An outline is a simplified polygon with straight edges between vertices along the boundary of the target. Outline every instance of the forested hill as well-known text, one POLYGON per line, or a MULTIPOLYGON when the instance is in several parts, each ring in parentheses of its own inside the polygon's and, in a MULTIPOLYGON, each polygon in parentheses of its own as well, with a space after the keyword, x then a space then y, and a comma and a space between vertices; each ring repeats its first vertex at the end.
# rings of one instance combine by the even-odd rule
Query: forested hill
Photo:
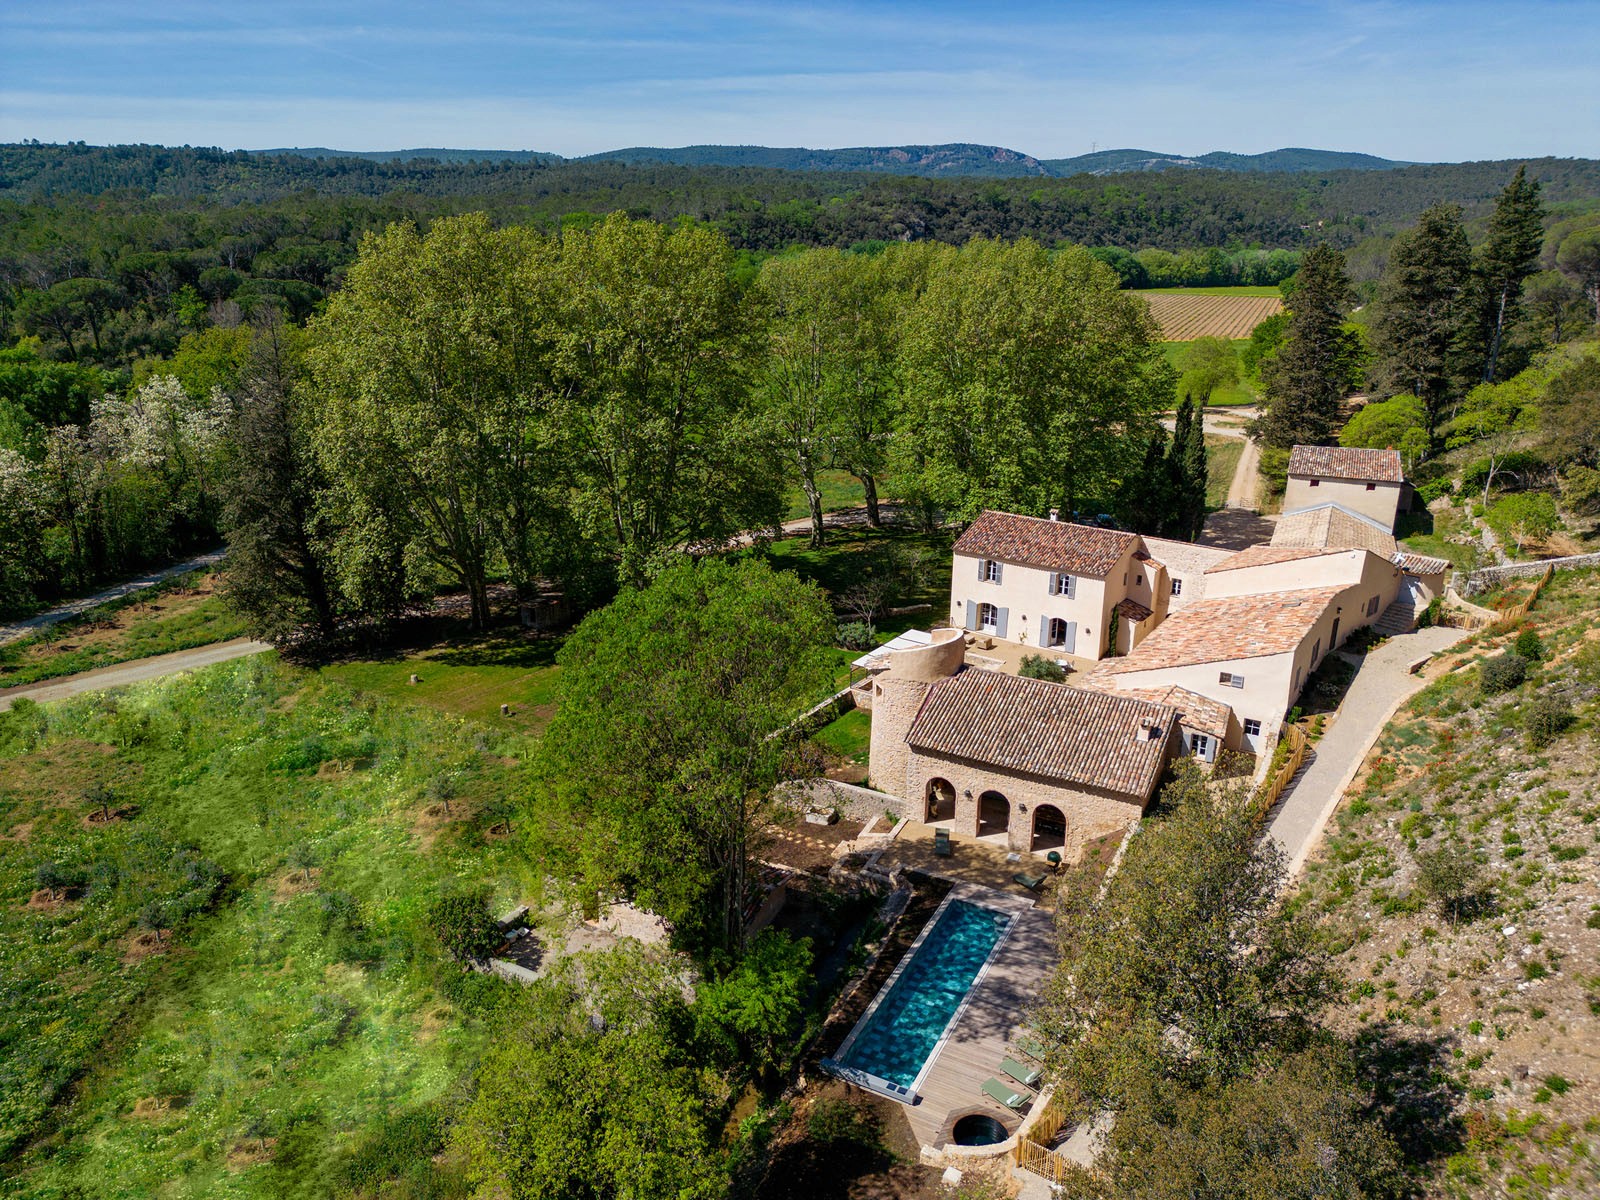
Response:
POLYGON ((1023 152, 999 146, 959 143, 823 149, 753 145, 695 145, 671 148, 630 147, 570 158, 538 151, 419 148, 390 151, 344 151, 324 147, 271 149, 252 152, 266 156, 291 155, 323 159, 349 157, 383 162, 428 159, 451 163, 502 161, 651 163, 690 166, 757 167, 794 171, 863 172, 933 176, 1048 177, 1194 168, 1209 168, 1231 171, 1290 172, 1385 169, 1412 164, 1366 154, 1301 148, 1286 148, 1250 155, 1217 151, 1193 156, 1136 149, 1114 149, 1073 157, 1043 160, 1023 152))
MULTIPOLYGON (((864 239, 933 238, 957 242, 980 235, 1171 249, 1239 244, 1294 248, 1314 235, 1345 245, 1375 232, 1409 224, 1427 205, 1444 200, 1463 204, 1469 218, 1484 214, 1519 162, 1500 161, 1322 172, 1225 171, 1197 167, 1065 178, 926 176, 863 172, 790 171, 771 168, 593 161, 326 158, 185 147, 27 144, 0 145, 0 198, 21 201, 118 193, 120 202, 189 200, 211 204, 266 203, 309 191, 327 197, 366 196, 426 211, 480 208, 531 221, 623 209, 665 220, 684 214, 720 225, 738 245, 757 250, 795 243, 848 245, 864 239)), ((1543 158, 1527 161, 1549 205, 1600 199, 1600 160, 1543 158)))

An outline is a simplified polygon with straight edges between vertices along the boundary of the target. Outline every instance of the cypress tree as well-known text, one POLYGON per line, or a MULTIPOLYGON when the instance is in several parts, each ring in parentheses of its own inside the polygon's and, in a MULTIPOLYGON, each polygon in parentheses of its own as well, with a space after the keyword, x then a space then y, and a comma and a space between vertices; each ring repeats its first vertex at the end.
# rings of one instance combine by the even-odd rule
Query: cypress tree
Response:
POLYGON ((1275 356, 1262 363, 1261 372, 1267 408, 1252 432, 1269 448, 1286 450, 1297 444, 1330 443, 1339 421, 1340 406, 1352 376, 1359 352, 1355 336, 1343 327, 1345 306, 1352 296, 1342 253, 1320 244, 1306 253, 1287 306, 1289 310, 1288 334, 1275 356))
POLYGON ((1543 212, 1538 181, 1529 181, 1523 165, 1498 199, 1479 258, 1478 271, 1483 284, 1485 338, 1487 351, 1482 378, 1485 383, 1494 381, 1504 333, 1520 313, 1523 283, 1536 271, 1543 241, 1543 212))
POLYGON ((1181 512, 1187 522, 1181 536, 1192 542, 1200 536, 1206 516, 1206 498, 1208 479, 1208 459, 1204 430, 1205 404, 1194 405, 1191 416, 1192 428, 1186 447, 1182 470, 1184 485, 1181 512))
POLYGON ((1447 403, 1478 378, 1482 368, 1478 297, 1469 244, 1458 205, 1440 204, 1425 210, 1416 228, 1397 238, 1380 285, 1375 335, 1380 377, 1392 391, 1409 391, 1423 401, 1427 434, 1432 441, 1447 403))
POLYGON ((1124 481, 1121 498, 1122 523, 1139 532, 1157 536, 1170 518, 1171 494, 1167 472, 1167 436, 1165 430, 1159 428, 1147 443, 1143 461, 1136 474, 1124 481))

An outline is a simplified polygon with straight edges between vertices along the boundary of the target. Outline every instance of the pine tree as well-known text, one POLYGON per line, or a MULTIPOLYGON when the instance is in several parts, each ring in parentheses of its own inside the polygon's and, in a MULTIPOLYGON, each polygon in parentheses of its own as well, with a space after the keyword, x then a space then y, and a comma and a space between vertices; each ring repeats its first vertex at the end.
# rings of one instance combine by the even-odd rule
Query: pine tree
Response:
POLYGON ((1447 403, 1480 377, 1482 348, 1477 289, 1468 241, 1458 205, 1440 204, 1425 210, 1416 228, 1397 238, 1380 285, 1375 339, 1381 380, 1393 391, 1409 391, 1423 401, 1427 435, 1433 440, 1447 403))
POLYGON ((1520 313, 1523 283, 1536 271, 1543 241, 1543 207, 1539 197, 1540 183, 1527 180, 1524 165, 1499 197, 1477 264, 1483 288, 1485 337, 1487 351, 1482 378, 1485 383, 1494 381, 1504 333, 1520 313))
POLYGON ((1253 431, 1268 448, 1286 450, 1297 444, 1322 444, 1331 441, 1338 424, 1341 402, 1350 384, 1360 349, 1354 334, 1344 328, 1344 310, 1351 294, 1343 255, 1324 244, 1307 251, 1289 303, 1288 335, 1275 356, 1262 363, 1261 375, 1266 397, 1266 410, 1253 431))

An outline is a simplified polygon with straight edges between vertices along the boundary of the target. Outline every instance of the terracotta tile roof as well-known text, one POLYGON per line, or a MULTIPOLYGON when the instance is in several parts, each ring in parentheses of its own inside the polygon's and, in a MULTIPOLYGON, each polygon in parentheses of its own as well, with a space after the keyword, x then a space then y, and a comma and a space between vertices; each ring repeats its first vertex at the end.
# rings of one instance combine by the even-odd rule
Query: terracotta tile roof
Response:
POLYGON ((1103 579, 1138 539, 1136 534, 989 510, 982 512, 955 543, 955 553, 1103 579))
POLYGON ((1136 623, 1146 620, 1153 614, 1153 610, 1146 606, 1130 598, 1124 598, 1115 605, 1116 611, 1126 618, 1136 623))
POLYGON ((1297 445, 1292 448, 1287 474, 1303 476, 1371 482, 1402 483, 1404 479, 1401 456, 1397 450, 1297 445))
POLYGON ((1111 675, 1265 656, 1288 652, 1298 647, 1343 587, 1322 588, 1203 599, 1170 615, 1127 656, 1103 661, 1094 673, 1111 675))
POLYGON ((1205 573, 1209 575, 1232 570, 1327 556, 1347 552, 1341 548, 1328 549, 1305 547, 1287 547, 1272 545, 1256 545, 1234 554, 1221 562, 1207 568, 1205 573))
MULTIPOLYGON (((1119 693, 1157 704, 1173 707, 1178 711, 1180 722, 1189 729, 1214 735, 1220 739, 1226 736, 1232 710, 1230 706, 1222 702, 1175 685, 1164 687, 1136 688, 1121 689, 1119 693)), ((1114 688, 1115 678, 1107 677, 1104 682, 1114 688)))
POLYGON ((1421 555, 1406 551, 1402 551, 1395 554, 1391 560, 1407 574, 1416 575, 1440 574, 1448 570, 1454 565, 1448 560, 1421 555))
POLYGON ((917 750, 967 759, 998 768, 1129 794, 1143 800, 1155 786, 1165 762, 1168 737, 1177 719, 1174 708, 1127 697, 989 671, 970 669, 933 684, 906 738, 917 750))
POLYGON ((1389 559, 1396 552, 1397 544, 1391 532, 1380 524, 1335 503, 1328 503, 1285 513, 1278 521, 1271 540, 1272 546, 1366 549, 1389 559))

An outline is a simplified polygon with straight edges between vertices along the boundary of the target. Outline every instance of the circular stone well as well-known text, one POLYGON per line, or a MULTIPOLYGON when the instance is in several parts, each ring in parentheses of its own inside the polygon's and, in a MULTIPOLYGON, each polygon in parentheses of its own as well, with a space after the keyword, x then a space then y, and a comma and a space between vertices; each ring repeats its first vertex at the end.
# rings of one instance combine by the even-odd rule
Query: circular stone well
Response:
POLYGON ((996 1118, 983 1113, 970 1113, 956 1119, 951 1130, 951 1142, 961 1146, 983 1146, 996 1144, 1005 1141, 1010 1135, 1005 1126, 996 1118))

